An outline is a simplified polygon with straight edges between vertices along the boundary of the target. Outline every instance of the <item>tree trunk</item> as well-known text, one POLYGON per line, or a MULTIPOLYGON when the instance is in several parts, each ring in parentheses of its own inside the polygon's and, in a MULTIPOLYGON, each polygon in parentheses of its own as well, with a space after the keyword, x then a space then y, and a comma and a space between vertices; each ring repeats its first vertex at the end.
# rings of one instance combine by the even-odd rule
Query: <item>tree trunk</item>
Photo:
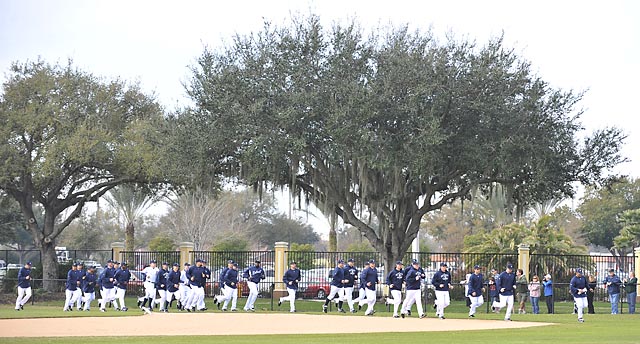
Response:
POLYGON ((335 226, 336 228, 336 216, 334 212, 330 217, 330 223, 329 240, 329 244, 328 251, 331 252, 337 252, 337 232, 335 226))
POLYGON ((128 222, 125 229, 125 250, 129 252, 130 252, 134 251, 135 247, 134 237, 135 235, 135 228, 133 223, 132 222, 128 222))
POLYGON ((56 254, 55 250, 55 246, 54 242, 47 242, 43 241, 39 243, 41 255, 43 272, 43 289, 49 292, 53 292, 60 291, 62 283, 56 281, 58 273, 58 263, 56 254))

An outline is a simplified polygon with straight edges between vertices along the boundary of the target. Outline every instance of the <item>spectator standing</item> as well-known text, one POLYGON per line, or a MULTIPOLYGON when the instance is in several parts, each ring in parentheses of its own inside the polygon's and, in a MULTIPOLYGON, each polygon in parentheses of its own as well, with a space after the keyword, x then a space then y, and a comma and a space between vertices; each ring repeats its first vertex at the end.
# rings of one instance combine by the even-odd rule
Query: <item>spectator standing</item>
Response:
POLYGON ((629 314, 635 314, 635 308, 637 292, 637 279, 633 271, 629 273, 629 279, 625 278, 624 280, 628 306, 629 314))
POLYGON ((614 269, 609 269, 609 275, 605 278, 604 283, 605 287, 607 288, 607 292, 609 296, 609 300, 611 304, 611 314, 618 314, 618 303, 620 300, 620 286, 622 285, 622 281, 620 279, 615 273, 614 269))
POLYGON ((554 313, 553 287, 553 283, 550 274, 546 274, 542 283, 544 287, 544 294, 548 312, 548 314, 550 314, 554 313))
POLYGON ((590 275, 588 279, 588 288, 587 292, 588 308, 588 314, 595 314, 594 306, 593 304, 594 300, 594 296, 595 290, 597 286, 597 280, 595 276, 594 275, 590 275))
POLYGON ((534 275, 531 282, 528 287, 530 299, 532 306, 532 310, 533 314, 539 314, 539 301, 541 293, 541 286, 538 275, 534 275))
POLYGON ((516 273, 516 288, 517 298, 519 305, 519 309, 518 314, 526 314, 525 306, 527 301, 528 293, 528 282, 526 276, 524 276, 522 269, 518 269, 516 273))

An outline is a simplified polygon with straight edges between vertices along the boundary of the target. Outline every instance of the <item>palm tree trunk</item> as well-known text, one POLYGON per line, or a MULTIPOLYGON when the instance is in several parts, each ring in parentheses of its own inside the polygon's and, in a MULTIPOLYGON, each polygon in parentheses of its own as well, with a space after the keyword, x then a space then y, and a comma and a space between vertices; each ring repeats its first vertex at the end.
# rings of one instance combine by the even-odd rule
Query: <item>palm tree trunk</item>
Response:
POLYGON ((135 246, 134 239, 135 241, 134 235, 135 237, 135 228, 133 222, 128 222, 125 231, 125 250, 130 252, 134 251, 135 246))

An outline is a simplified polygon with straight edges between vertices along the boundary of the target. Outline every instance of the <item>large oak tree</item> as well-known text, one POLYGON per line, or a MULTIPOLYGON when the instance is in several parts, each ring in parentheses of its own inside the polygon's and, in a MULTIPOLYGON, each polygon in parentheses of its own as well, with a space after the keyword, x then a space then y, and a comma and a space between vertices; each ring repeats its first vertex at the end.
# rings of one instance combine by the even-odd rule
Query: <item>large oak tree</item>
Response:
MULTIPOLYGON (((551 198, 573 194, 572 181, 591 183, 601 178, 603 170, 621 162, 619 152, 624 136, 616 129, 605 129, 580 140, 579 110, 576 106, 583 94, 555 89, 531 71, 529 63, 504 46, 499 38, 481 45, 465 40, 447 39, 439 42, 430 32, 411 32, 406 27, 376 30, 367 36, 355 23, 324 28, 318 17, 310 16, 281 27, 266 24, 260 32, 236 36, 231 44, 218 48, 207 48, 198 59, 186 89, 196 106, 184 116, 198 118, 200 125, 197 129, 229 147, 226 158, 215 160, 227 165, 230 176, 258 187, 266 185, 286 185, 298 195, 303 194, 325 211, 334 212, 346 223, 356 227, 384 257, 387 264, 402 257, 418 233, 421 218, 426 214, 468 194, 475 186, 498 182, 507 188, 510 199, 519 206, 551 198)), ((202 152, 216 147, 198 147, 202 152)))
POLYGON ((162 117, 162 110, 152 97, 141 92, 138 87, 119 80, 104 80, 77 69, 72 65, 50 65, 42 61, 13 64, 4 83, 0 99, 0 188, 18 202, 37 247, 41 250, 44 276, 44 289, 54 290, 57 273, 57 262, 54 248, 56 239, 71 222, 79 216, 87 203, 96 201, 112 188, 124 183, 150 181, 157 172, 157 144, 154 140, 155 130, 151 123, 162 117), (44 221, 38 221, 33 208, 39 203, 44 210, 44 221))

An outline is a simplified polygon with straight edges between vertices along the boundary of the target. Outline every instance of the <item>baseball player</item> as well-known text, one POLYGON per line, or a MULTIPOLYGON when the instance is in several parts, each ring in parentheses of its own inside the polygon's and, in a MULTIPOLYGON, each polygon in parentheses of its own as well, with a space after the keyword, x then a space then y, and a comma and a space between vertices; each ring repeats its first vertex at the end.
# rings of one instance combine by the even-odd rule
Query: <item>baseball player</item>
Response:
POLYGON ((220 289, 220 294, 215 296, 214 299, 214 303, 217 307, 219 310, 223 301, 227 299, 227 294, 229 291, 227 287, 225 285, 223 279, 228 270, 232 268, 234 263, 235 263, 234 260, 228 260, 227 265, 227 267, 223 268, 223 269, 219 275, 218 281, 218 285, 220 289))
POLYGON ((123 311, 127 311, 128 309, 125 304, 125 297, 128 283, 131 277, 131 274, 129 270, 126 262, 122 262, 120 269, 117 270, 114 276, 115 280, 116 289, 115 296, 119 302, 120 310, 123 311))
POLYGON ((499 302, 494 302, 493 307, 498 310, 506 306, 507 308, 504 320, 507 321, 511 321, 510 317, 513 310, 514 296, 514 292, 516 288, 515 277, 512 264, 508 264, 506 270, 500 274, 496 280, 496 287, 499 293, 499 302))
POLYGON ((474 273, 469 277, 469 281, 467 285, 468 289, 467 294, 471 302, 469 314, 471 318, 475 317, 476 309, 481 306, 484 302, 483 293, 485 289, 483 285, 483 276, 480 272, 482 268, 478 265, 474 265, 474 273))
POLYGON ((288 296, 286 297, 280 297, 278 304, 278 306, 281 306, 282 302, 288 300, 290 303, 290 312, 296 312, 295 306, 296 292, 298 288, 298 283, 300 282, 301 276, 300 270, 297 267, 297 262, 290 262, 290 268, 285 273, 283 277, 283 281, 287 288, 288 296))
POLYGON ((95 299, 95 288, 97 279, 96 270, 95 266, 90 266, 84 277, 82 281, 82 291, 84 292, 84 296, 82 301, 84 305, 84 311, 89 311, 90 307, 91 301, 95 299))
POLYGON ((347 302, 351 313, 357 312, 354 307, 353 292, 355 283, 358 279, 358 269, 354 266, 354 262, 355 262, 353 258, 349 258, 347 264, 344 269, 344 277, 347 282, 343 284, 343 293, 342 300, 347 302))
POLYGON ((379 283, 376 266, 375 260, 371 259, 369 262, 369 267, 363 270, 363 278, 362 278, 365 288, 365 292, 367 307, 365 314, 370 316, 374 314, 374 308, 376 300, 376 284, 379 283))
POLYGON ((405 314, 410 314, 410 310, 415 302, 419 314, 419 318, 425 318, 426 314, 423 309, 422 302, 422 293, 421 288, 422 282, 426 277, 426 276, 417 259, 413 259, 410 268, 405 270, 405 281, 406 291, 405 300, 403 304, 401 313, 404 319, 405 314))
POLYGON ((227 306, 231 300, 231 311, 234 312, 236 311, 237 299, 238 268, 238 264, 234 263, 230 269, 228 269, 223 278, 223 282, 225 285, 225 289, 227 287, 226 298, 222 307, 222 311, 227 311, 227 306))
POLYGON ((73 304, 77 302, 78 298, 82 297, 82 293, 80 288, 81 279, 82 281, 81 274, 83 272, 77 270, 77 263, 74 262, 71 267, 67 274, 67 277, 65 285, 65 302, 64 306, 63 311, 73 311, 73 304))
POLYGON ((450 299, 449 290, 453 288, 451 284, 451 276, 446 263, 442 262, 440 265, 440 270, 435 273, 433 277, 431 282, 435 289, 437 315, 440 319, 444 320, 444 310, 450 303, 450 299))
POLYGON ((340 296, 343 292, 343 284, 349 281, 345 280, 344 271, 344 260, 340 259, 337 266, 333 271, 332 276, 332 280, 330 284, 330 292, 326 298, 325 303, 323 306, 323 312, 327 314, 327 309, 330 302, 336 297, 340 299, 338 303, 338 312, 345 313, 343 307, 343 302, 340 296))
POLYGON ((77 262, 76 267, 76 269, 80 283, 78 289, 78 296, 76 299, 76 307, 78 311, 82 311, 83 307, 82 302, 83 298, 82 281, 84 280, 86 273, 85 269, 84 271, 84 266, 82 262, 77 262))
MULTIPOLYGON (((394 306, 394 310, 393 315, 394 318, 399 318, 398 309, 401 303, 402 299, 402 289, 405 275, 402 261, 397 261, 395 269, 390 272, 389 273, 386 279, 386 283, 389 288, 392 297, 391 302, 394 306)), ((389 302, 389 299, 386 301, 389 302)))
POLYGON ((584 322, 583 315, 583 309, 588 307, 588 301, 587 297, 588 283, 586 278, 583 274, 583 270, 581 268, 577 268, 575 276, 570 280, 570 290, 575 302, 577 309, 578 318, 578 322, 582 323, 584 322))
POLYGON ((148 309, 152 310, 154 305, 154 301, 156 296, 156 285, 157 275, 159 271, 156 265, 157 264, 156 260, 151 260, 148 266, 144 268, 141 272, 144 281, 143 285, 145 290, 145 297, 140 307, 144 310, 148 301, 148 309))
POLYGON ((156 276, 156 280, 155 284, 158 292, 160 296, 160 312, 166 312, 165 303, 167 303, 167 280, 169 272, 168 269, 168 262, 163 262, 156 276))
POLYGON ((247 284, 249 288, 250 292, 246 303, 244 307, 244 311, 254 311, 254 305, 257 298, 259 294, 258 287, 258 283, 266 278, 265 273, 261 266, 261 262, 257 259, 254 263, 254 266, 247 268, 243 273, 243 278, 247 280, 247 284))
POLYGON ((180 267, 178 263, 173 263, 172 267, 172 271, 168 274, 166 282, 167 284, 165 305, 164 306, 165 312, 168 312, 169 304, 175 295, 178 302, 178 309, 180 308, 179 304, 180 296, 179 290, 180 286, 181 280, 180 281, 181 273, 179 267, 180 267))
POLYGON ((111 259, 107 262, 107 266, 104 270, 99 281, 101 288, 101 293, 102 297, 100 305, 100 311, 105 313, 105 308, 107 303, 113 301, 115 298, 114 280, 115 272, 114 263, 111 259))
POLYGON ((211 278, 211 273, 210 269, 206 266, 207 262, 203 258, 202 263, 203 273, 204 277, 203 288, 203 292, 200 299, 199 300, 198 305, 198 309, 202 311, 206 311, 207 309, 205 302, 205 295, 204 291, 206 287, 207 280, 211 278))
POLYGON ((204 298, 204 288, 206 281, 205 276, 205 271, 203 267, 203 262, 201 259, 197 259, 195 265, 190 267, 185 276, 189 279, 189 283, 191 287, 192 293, 191 299, 189 304, 182 306, 186 306, 188 312, 195 311, 197 306, 204 298))
POLYGON ((180 282, 179 291, 177 295, 179 295, 178 300, 178 310, 184 310, 191 300, 192 295, 191 290, 189 283, 189 279, 186 275, 191 265, 188 263, 184 263, 184 269, 180 273, 180 282))
POLYGON ((113 262, 114 274, 114 285, 113 298, 110 302, 112 306, 116 311, 120 310, 121 305, 118 305, 117 297, 116 294, 118 289, 117 289, 115 281, 115 275, 121 268, 121 264, 118 260, 113 262))
POLYGON ((31 285, 31 268, 32 264, 29 260, 25 265, 25 266, 20 269, 18 273, 18 280, 17 293, 18 295, 16 300, 15 309, 17 311, 23 310, 23 307, 30 298, 32 294, 31 285))

